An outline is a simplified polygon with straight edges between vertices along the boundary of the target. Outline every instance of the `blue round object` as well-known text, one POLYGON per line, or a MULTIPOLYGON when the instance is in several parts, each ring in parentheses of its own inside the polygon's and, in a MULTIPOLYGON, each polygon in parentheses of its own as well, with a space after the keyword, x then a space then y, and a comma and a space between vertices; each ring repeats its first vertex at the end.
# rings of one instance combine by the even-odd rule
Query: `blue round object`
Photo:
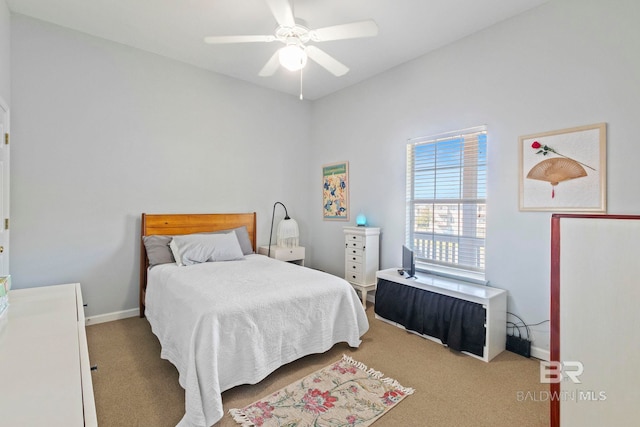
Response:
POLYGON ((365 215, 361 213, 362 214, 358 214, 356 218, 356 222, 357 226, 365 226, 367 221, 365 215))

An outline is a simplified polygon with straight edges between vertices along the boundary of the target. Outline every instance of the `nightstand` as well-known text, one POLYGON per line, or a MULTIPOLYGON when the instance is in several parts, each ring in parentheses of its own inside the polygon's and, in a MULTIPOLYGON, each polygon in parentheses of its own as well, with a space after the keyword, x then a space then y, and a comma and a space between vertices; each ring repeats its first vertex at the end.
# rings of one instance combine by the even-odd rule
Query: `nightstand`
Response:
MULTIPOLYGON (((305 252, 305 248, 301 246, 293 247, 283 247, 272 245, 271 248, 270 257, 283 261, 290 262, 303 266, 304 266, 305 252)), ((264 246, 260 246, 258 250, 259 254, 268 255, 269 245, 264 246)))

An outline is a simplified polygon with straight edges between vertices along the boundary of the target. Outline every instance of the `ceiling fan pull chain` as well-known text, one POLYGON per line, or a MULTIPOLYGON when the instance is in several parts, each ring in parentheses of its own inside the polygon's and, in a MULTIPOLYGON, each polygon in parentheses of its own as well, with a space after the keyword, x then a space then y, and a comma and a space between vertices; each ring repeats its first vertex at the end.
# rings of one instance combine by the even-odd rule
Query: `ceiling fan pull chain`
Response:
POLYGON ((303 89, 302 91, 303 83, 303 69, 305 68, 301 68, 300 71, 300 95, 299 99, 302 100, 303 100, 303 89))

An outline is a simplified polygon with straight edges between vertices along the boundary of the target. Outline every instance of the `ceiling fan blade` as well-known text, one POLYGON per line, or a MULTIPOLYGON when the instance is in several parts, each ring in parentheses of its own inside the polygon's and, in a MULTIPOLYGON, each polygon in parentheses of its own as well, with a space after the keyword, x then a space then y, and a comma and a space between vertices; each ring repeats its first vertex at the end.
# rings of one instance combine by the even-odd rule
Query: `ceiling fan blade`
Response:
POLYGON ((339 25, 326 27, 310 31, 311 39, 315 41, 327 41, 345 39, 377 36, 378 32, 378 27, 374 20, 366 20, 339 25))
POLYGON ((212 36, 204 38, 205 43, 212 44, 242 43, 257 42, 271 42, 275 40, 275 36, 271 35, 238 35, 236 36, 212 36))
POLYGON ((267 3, 271 11, 277 22, 280 26, 290 28, 295 26, 295 21, 292 10, 290 5, 289 0, 266 0, 267 3))
POLYGON ((336 76, 341 76, 345 74, 349 71, 349 68, 344 65, 328 54, 322 50, 314 46, 307 46, 305 51, 310 59, 311 59, 323 67, 336 76))
POLYGON ((279 66, 279 51, 276 51, 267 62, 264 66, 259 73, 259 76, 263 77, 267 77, 273 75, 279 66))

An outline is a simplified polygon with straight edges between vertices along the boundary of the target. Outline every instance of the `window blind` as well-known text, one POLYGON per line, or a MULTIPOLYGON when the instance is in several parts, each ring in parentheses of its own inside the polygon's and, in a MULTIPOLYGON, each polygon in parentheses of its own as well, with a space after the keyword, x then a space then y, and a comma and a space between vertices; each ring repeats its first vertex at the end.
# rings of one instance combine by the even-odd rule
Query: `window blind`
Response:
POLYGON ((487 143, 487 133, 485 125, 460 131, 409 140, 407 146, 406 243, 414 249, 417 267, 438 266, 484 274, 485 264, 487 143))

